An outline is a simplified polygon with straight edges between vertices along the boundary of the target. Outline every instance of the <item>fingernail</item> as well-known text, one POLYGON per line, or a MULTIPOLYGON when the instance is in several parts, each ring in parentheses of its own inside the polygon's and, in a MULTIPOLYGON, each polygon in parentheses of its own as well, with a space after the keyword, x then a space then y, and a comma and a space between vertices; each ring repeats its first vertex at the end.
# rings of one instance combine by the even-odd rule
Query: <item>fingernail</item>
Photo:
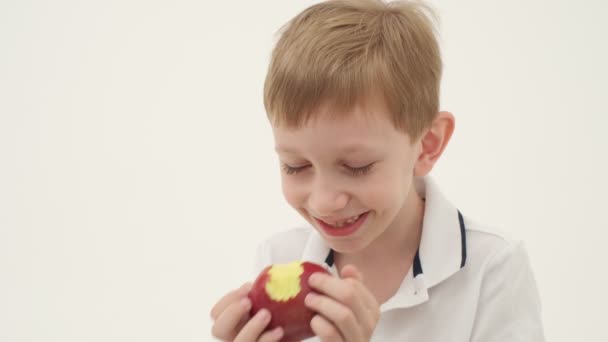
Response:
POLYGON ((272 333, 273 337, 274 338, 278 340, 279 339, 283 336, 283 329, 281 327, 277 327, 272 333))
POLYGON ((312 293, 309 293, 305 298, 305 303, 310 305, 310 304, 314 303, 315 299, 316 299, 316 295, 312 293))
POLYGON ((318 284, 319 280, 319 276, 314 274, 310 276, 308 281, 310 285, 314 285, 318 284))
POLYGON ((269 320, 270 320, 270 314, 266 309, 262 309, 259 313, 259 319, 265 322, 269 320))

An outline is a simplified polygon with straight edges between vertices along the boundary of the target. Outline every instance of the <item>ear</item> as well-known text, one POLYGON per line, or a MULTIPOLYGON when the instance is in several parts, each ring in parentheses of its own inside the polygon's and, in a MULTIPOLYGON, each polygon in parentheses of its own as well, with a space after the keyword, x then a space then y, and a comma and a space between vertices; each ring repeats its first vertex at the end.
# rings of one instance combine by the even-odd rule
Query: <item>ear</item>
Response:
POLYGON ((430 128, 424 133, 420 139, 420 153, 414 169, 414 176, 425 176, 430 172, 446 147, 451 137, 455 127, 455 119, 452 113, 448 112, 439 112, 437 116, 432 123, 430 128))

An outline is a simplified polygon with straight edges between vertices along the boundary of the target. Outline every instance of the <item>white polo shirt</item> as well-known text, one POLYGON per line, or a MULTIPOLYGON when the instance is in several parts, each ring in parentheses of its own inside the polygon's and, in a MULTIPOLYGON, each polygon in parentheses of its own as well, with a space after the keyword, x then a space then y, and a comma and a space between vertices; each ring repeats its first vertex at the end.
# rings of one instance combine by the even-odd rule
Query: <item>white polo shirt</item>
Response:
MULTIPOLYGON (((414 262, 397 292, 381 306, 381 316, 371 341, 414 341, 435 342, 460 341, 491 342, 544 341, 539 296, 526 251, 522 243, 481 225, 462 215, 441 193, 430 177, 415 180, 416 189, 426 201, 421 242, 414 262)), ((268 264, 291 262, 297 260, 327 263, 332 273, 339 276, 333 261, 333 253, 317 231, 310 227, 302 227, 275 234, 259 246, 256 261, 256 275, 268 264)), ((319 341, 314 337, 306 341, 319 341)))

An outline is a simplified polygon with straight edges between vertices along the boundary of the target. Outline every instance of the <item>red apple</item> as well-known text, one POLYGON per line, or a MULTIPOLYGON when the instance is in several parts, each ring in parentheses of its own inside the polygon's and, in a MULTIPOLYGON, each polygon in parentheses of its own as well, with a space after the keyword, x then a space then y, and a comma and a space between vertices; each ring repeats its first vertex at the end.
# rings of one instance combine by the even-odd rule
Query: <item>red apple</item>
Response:
POLYGON ((256 279, 248 295, 252 303, 251 314, 252 316, 264 307, 270 311, 272 318, 266 330, 271 330, 278 326, 283 327, 284 335, 281 341, 299 341, 314 336, 310 326, 310 322, 315 313, 304 305, 304 300, 307 294, 314 291, 308 286, 308 278, 315 272, 329 273, 324 266, 309 262, 296 261, 288 264, 277 264, 266 267, 256 279))

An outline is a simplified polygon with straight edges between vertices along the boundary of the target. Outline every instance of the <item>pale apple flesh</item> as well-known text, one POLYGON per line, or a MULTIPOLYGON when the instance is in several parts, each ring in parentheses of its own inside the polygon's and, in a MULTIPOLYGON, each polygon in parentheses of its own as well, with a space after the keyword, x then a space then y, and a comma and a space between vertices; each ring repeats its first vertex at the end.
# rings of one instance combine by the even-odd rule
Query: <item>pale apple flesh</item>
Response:
POLYGON ((266 267, 256 279, 248 295, 252 303, 251 316, 255 315, 260 309, 265 308, 270 311, 272 318, 266 330, 271 330, 279 326, 283 328, 284 335, 281 341, 298 341, 315 336, 310 327, 310 322, 315 313, 304 305, 304 300, 307 294, 314 291, 308 284, 308 279, 312 273, 319 272, 329 274, 325 267, 311 262, 303 262, 297 261, 289 264, 277 264, 266 267))

